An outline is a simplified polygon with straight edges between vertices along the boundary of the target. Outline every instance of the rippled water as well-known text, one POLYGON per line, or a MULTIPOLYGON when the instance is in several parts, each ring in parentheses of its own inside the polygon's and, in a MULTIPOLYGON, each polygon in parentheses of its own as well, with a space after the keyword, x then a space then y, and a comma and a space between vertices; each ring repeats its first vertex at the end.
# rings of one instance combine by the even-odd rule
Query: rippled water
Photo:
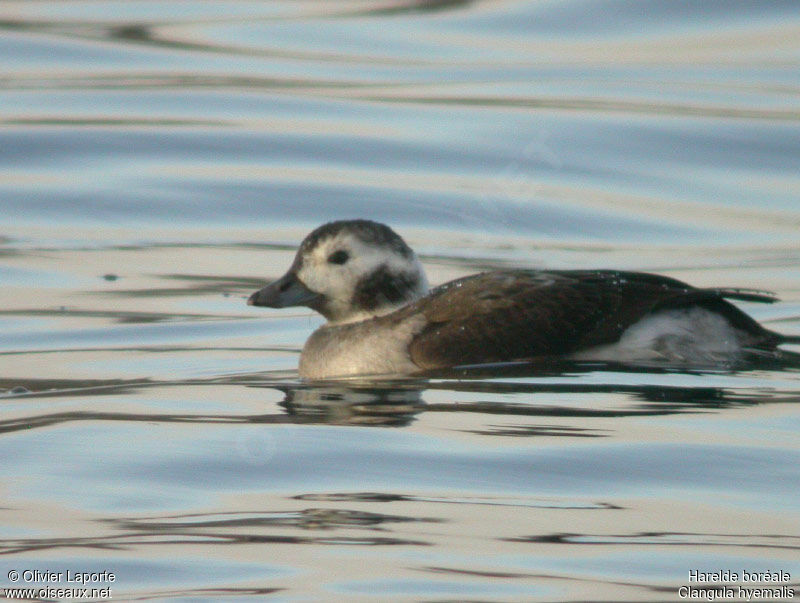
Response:
POLYGON ((315 385, 297 379, 298 349, 321 319, 306 312, 246 307, 245 295, 286 269, 303 234, 327 219, 361 216, 389 223, 419 252, 433 284, 491 267, 620 268, 661 272, 702 286, 727 285, 776 291, 782 303, 741 306, 773 330, 800 335, 800 9, 796 2, 470 1, 4 2, 0 7, 0 406, 0 586, 68 587, 67 581, 33 577, 23 571, 113 571, 112 597, 213 599, 272 595, 281 599, 532 600, 677 600, 692 571, 785 571, 799 593, 800 371, 790 363, 711 372, 648 371, 583 365, 457 373, 383 384, 315 385))

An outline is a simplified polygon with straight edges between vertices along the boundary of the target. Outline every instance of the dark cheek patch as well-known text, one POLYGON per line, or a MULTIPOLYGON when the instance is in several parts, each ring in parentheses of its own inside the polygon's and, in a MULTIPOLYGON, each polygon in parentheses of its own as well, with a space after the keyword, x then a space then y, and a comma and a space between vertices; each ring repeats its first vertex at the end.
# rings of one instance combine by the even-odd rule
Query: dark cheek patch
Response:
POLYGON ((406 300, 410 301, 413 291, 419 286, 419 276, 403 272, 393 272, 384 264, 371 273, 360 280, 355 289, 352 300, 352 306, 367 310, 373 310, 383 305, 389 304, 393 305, 406 300))

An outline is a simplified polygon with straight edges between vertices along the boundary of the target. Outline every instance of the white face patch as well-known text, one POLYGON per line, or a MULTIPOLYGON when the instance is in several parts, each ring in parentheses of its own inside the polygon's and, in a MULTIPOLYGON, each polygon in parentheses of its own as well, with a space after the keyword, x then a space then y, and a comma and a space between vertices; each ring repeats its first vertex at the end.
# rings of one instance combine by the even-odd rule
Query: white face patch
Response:
POLYGON ((350 322, 385 314, 425 294, 428 288, 423 269, 413 252, 407 257, 389 245, 368 244, 347 230, 342 230, 334 235, 320 240, 314 247, 304 252, 296 275, 308 289, 325 296, 325 314, 331 322, 350 322), (366 279, 382 270, 407 280, 398 280, 401 285, 410 279, 416 286, 398 303, 385 302, 378 305, 361 304, 356 294, 358 288, 366 279), (344 253, 347 259, 341 262, 344 253))

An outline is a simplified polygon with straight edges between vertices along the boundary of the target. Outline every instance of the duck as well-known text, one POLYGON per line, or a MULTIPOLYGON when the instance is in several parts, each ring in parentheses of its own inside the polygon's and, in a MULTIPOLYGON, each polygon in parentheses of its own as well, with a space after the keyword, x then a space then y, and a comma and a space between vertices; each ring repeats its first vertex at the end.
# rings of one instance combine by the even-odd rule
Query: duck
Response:
POLYGON ((328 321, 312 333, 302 349, 298 370, 300 377, 311 380, 361 376, 419 374, 438 369, 512 362, 532 362, 546 358, 619 363, 669 363, 689 367, 735 361, 747 353, 774 354, 779 344, 796 339, 768 330, 728 300, 768 303, 778 301, 772 293, 738 288, 697 288, 676 279, 651 273, 613 270, 558 270, 500 269, 467 276, 430 289, 421 261, 400 235, 385 224, 363 219, 331 221, 316 228, 302 242, 287 273, 249 296, 248 305, 275 308, 308 306, 328 321))

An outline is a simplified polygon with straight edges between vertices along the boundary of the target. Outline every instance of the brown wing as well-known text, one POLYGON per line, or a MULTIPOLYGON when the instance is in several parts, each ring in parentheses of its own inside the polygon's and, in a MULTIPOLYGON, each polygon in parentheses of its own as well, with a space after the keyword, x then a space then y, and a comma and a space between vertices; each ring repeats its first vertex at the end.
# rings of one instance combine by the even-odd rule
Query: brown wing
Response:
POLYGON ((499 271, 472 276, 445 284, 400 313, 421 312, 427 318, 428 325, 412 339, 409 349, 412 361, 422 369, 449 366, 528 359, 540 356, 561 355, 594 346, 617 341, 623 331, 648 313, 658 309, 691 305, 705 305, 726 316, 736 326, 763 334, 771 333, 722 298, 737 297, 754 301, 775 301, 758 293, 734 290, 698 289, 671 278, 648 274, 610 271, 499 271))

